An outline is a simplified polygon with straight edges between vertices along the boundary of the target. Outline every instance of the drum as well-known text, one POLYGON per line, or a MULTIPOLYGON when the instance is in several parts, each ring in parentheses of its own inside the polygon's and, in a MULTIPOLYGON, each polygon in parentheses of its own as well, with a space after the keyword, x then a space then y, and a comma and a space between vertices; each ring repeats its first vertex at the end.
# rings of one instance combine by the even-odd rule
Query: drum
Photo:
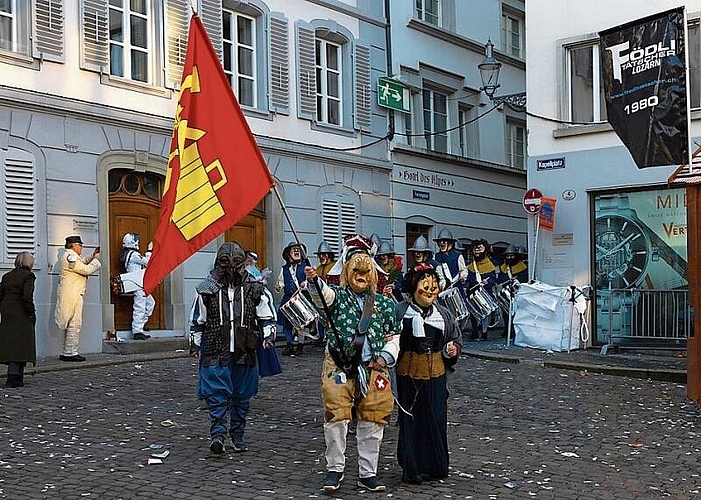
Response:
POLYGON ((479 284, 471 289, 468 293, 465 303, 470 313, 479 321, 491 315, 494 311, 498 310, 499 306, 492 296, 485 288, 483 285, 479 284))
POLYGON ((504 313, 508 314, 516 294, 520 287, 520 282, 514 278, 504 283, 495 285, 494 292, 494 298, 504 313))
POLYGON ((456 288, 450 288, 439 293, 438 298, 439 303, 450 311, 454 315, 456 320, 460 320, 466 318, 470 315, 461 292, 456 288))
POLYGON ((319 318, 319 313, 311 302, 304 296, 302 292, 297 290, 287 302, 280 307, 280 310, 290 322, 294 329, 300 330, 319 318))

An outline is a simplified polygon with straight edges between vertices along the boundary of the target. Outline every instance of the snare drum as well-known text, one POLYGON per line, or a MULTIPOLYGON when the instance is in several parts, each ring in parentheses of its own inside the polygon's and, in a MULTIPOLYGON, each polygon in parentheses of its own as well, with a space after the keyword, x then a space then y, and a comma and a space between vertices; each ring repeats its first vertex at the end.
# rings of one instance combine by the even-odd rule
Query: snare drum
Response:
POLYGON ((294 329, 300 330, 319 318, 319 314, 311 302, 303 295, 301 291, 296 291, 286 303, 280 306, 280 310, 289 321, 294 329))
POLYGON ((515 278, 514 278, 504 283, 495 285, 494 290, 494 298, 504 313, 509 314, 513 300, 520 287, 520 282, 515 278))
POLYGON ((455 288, 450 288, 439 293, 438 298, 439 303, 450 311, 454 315, 456 320, 460 320, 468 317, 470 313, 466 306, 465 301, 459 289, 455 288))
POLYGON ((499 306, 489 292, 481 284, 472 288, 469 292, 465 302, 470 313, 479 321, 489 316, 499 308, 499 306))

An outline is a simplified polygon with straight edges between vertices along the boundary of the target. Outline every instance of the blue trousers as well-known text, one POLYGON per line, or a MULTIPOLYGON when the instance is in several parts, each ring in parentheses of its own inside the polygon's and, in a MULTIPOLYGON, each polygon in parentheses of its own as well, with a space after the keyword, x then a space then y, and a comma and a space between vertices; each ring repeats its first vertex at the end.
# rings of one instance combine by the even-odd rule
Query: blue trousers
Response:
POLYGON ((208 406, 210 417, 210 434, 211 438, 227 436, 227 420, 229 420, 229 435, 244 434, 246 418, 250 405, 250 399, 258 392, 258 371, 257 366, 248 366, 234 363, 232 354, 229 365, 205 365, 200 362, 199 373, 198 398, 204 400, 208 406))

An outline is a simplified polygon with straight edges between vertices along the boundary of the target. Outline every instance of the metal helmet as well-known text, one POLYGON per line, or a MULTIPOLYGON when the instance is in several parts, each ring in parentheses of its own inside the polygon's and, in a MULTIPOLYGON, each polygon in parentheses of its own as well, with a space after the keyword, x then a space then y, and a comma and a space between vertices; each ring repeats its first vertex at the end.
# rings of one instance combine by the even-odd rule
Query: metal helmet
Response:
POLYGON ((439 233, 437 237, 433 239, 434 242, 438 242, 441 240, 448 240, 453 241, 454 244, 456 240, 455 238, 454 238, 452 233, 449 229, 445 228, 443 228, 439 233))
POLYGON ((413 246, 407 250, 409 251, 418 252, 428 252, 433 253, 429 247, 428 241, 423 235, 419 235, 414 242, 413 246))
POLYGON ((528 256, 528 252, 525 246, 519 246, 517 247, 517 251, 520 255, 524 256, 528 256))
POLYGON ((318 249, 315 253, 315 255, 325 254, 329 254, 333 257, 335 256, 335 252, 329 245, 326 241, 323 241, 319 244, 318 249))
POLYGON ((128 249, 137 250, 138 252, 139 248, 140 237, 138 233, 129 232, 124 235, 123 240, 123 248, 128 249))
POLYGON ((379 248, 380 247, 382 242, 380 236, 376 233, 372 233, 370 237, 370 238, 375 245, 379 248))
POLYGON ((518 247, 512 244, 509 244, 503 253, 506 254, 518 254, 520 253, 518 247))
POLYGON ((292 241, 287 244, 287 246, 283 249, 282 256, 286 262, 289 261, 289 257, 292 247, 298 246, 302 249, 303 256, 307 256, 307 248, 305 244, 296 242, 297 241, 292 241))
POLYGON ((376 255, 378 256, 385 255, 394 255, 395 253, 393 246, 390 241, 383 241, 379 248, 379 250, 376 255))

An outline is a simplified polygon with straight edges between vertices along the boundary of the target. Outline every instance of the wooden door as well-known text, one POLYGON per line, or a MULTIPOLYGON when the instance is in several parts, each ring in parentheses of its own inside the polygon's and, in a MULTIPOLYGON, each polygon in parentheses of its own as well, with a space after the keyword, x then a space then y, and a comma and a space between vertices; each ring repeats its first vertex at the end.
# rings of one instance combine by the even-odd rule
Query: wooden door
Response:
POLYGON ((258 266, 261 270, 266 267, 266 219, 265 212, 261 210, 262 203, 247 215, 235 226, 229 229, 225 234, 225 241, 237 241, 246 251, 251 250, 257 253, 259 257, 258 266))
MULTIPOLYGON (((122 241, 125 234, 129 232, 137 232, 140 236, 140 253, 145 253, 147 245, 154 237, 159 217, 160 203, 156 200, 153 192, 149 197, 139 190, 128 192, 124 190, 111 191, 109 202, 110 277, 124 272, 119 262, 119 258, 122 251, 122 241)), ((111 302, 114 306, 115 330, 130 330, 133 306, 133 298, 129 296, 118 296, 111 293, 111 302)), ((152 293, 155 303, 154 312, 145 326, 150 330, 165 329, 165 322, 163 302, 163 287, 161 283, 152 293)), ((132 176, 136 174, 126 174, 132 176)))

